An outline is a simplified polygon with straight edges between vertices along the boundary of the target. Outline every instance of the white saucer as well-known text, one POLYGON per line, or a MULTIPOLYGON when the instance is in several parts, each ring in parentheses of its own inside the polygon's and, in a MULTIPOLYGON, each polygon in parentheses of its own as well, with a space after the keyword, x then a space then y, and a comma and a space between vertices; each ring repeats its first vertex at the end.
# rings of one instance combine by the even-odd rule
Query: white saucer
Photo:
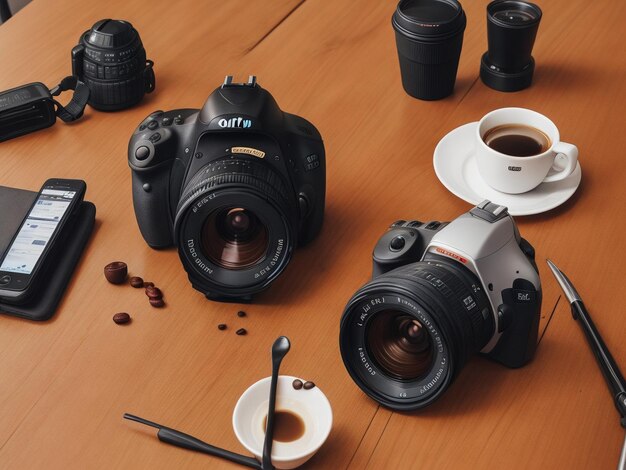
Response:
POLYGON ((500 192, 490 187, 480 176, 474 156, 474 133, 478 122, 472 122, 455 129, 447 134, 438 144, 435 149, 433 162, 436 175, 444 186, 451 192, 460 198, 472 204, 477 204, 486 199, 508 208, 510 214, 514 216, 538 214, 552 209, 564 203, 575 193, 580 183, 582 174, 579 162, 573 173, 562 181, 548 183, 543 183, 527 193, 519 194, 508 194, 500 192))

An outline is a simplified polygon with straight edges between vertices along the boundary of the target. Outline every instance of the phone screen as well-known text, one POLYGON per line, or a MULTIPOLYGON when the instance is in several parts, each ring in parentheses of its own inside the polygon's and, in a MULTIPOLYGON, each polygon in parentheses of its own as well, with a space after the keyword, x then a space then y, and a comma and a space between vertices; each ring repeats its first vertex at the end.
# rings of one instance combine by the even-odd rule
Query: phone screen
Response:
POLYGON ((32 273, 36 265, 59 225, 77 192, 73 191, 44 188, 36 201, 8 251, 0 267, 1 271, 17 273, 28 275, 32 273))

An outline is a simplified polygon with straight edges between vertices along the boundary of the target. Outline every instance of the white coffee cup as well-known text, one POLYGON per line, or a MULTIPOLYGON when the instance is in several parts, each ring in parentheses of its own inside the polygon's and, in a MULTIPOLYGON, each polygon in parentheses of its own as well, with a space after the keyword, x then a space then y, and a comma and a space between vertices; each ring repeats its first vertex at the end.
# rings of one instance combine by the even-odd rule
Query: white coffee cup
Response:
MULTIPOLYGON (((303 464, 315 454, 326 440, 332 428, 333 416, 331 406, 325 394, 317 387, 307 390, 303 389, 297 390, 292 385, 296 377, 282 375, 278 377, 276 401, 276 410, 286 410, 300 417, 304 424, 304 434, 292 442, 284 442, 274 441, 272 449, 272 462, 276 469, 293 469, 303 464)), ((234 410, 232 423, 237 438, 246 449, 254 455, 257 460, 262 461, 263 444, 265 436, 264 425, 268 410, 269 394, 271 377, 267 377, 250 386, 239 399, 234 410)))
POLYGON ((504 193, 517 194, 532 190, 540 184, 559 181, 568 177, 576 168, 578 156, 578 150, 576 146, 565 142, 561 142, 558 128, 549 118, 537 112, 522 108, 501 108, 488 113, 479 121, 475 136, 475 154, 479 172, 486 183, 493 188, 504 193), (533 127, 544 133, 550 139, 550 147, 542 153, 531 156, 512 156, 497 151, 488 146, 483 139, 485 135, 489 130, 501 125, 520 125, 533 127))

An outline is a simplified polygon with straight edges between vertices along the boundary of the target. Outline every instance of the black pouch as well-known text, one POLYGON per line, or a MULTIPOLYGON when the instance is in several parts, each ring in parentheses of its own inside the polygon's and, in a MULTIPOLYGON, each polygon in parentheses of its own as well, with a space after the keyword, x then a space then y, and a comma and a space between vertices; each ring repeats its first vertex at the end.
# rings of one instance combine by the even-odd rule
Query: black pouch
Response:
POLYGON ((56 121, 57 116, 65 122, 70 122, 78 119, 82 116, 89 97, 89 88, 82 82, 75 77, 70 76, 63 79, 61 83, 52 89, 48 89, 43 83, 37 82, 17 87, 0 93, 0 142, 52 126, 56 121), (67 90, 75 90, 72 99, 65 107, 52 98, 67 90))
MULTIPOLYGON (((91 236, 95 220, 96 208, 91 202, 83 201, 77 208, 72 217, 59 235, 59 239, 55 243, 55 247, 42 267, 40 282, 35 294, 23 303, 18 305, 5 303, 0 297, 0 314, 7 314, 17 316, 31 320, 42 321, 46 320, 53 316, 60 302, 73 275, 74 271, 91 236)), ((0 186, 0 260, 9 248, 15 234, 20 228, 39 193, 0 186)))

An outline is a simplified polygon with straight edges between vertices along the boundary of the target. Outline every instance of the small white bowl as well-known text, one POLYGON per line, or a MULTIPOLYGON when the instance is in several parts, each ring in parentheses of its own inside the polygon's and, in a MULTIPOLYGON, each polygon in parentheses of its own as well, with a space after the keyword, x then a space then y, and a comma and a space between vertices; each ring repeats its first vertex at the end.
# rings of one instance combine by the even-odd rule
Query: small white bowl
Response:
MULTIPOLYGON (((297 390, 293 388, 292 382, 298 378, 290 376, 278 376, 276 410, 289 410, 301 417, 305 425, 305 433, 298 439, 291 442, 282 442, 274 441, 272 449, 272 464, 279 469, 293 469, 303 464, 315 454, 327 439, 332 427, 332 410, 328 399, 318 387, 308 390, 303 389, 297 390)), ((260 461, 262 460, 263 441, 265 437, 264 424, 268 409, 271 376, 260 380, 248 388, 238 400, 233 413, 233 426, 235 434, 242 445, 260 461)))

